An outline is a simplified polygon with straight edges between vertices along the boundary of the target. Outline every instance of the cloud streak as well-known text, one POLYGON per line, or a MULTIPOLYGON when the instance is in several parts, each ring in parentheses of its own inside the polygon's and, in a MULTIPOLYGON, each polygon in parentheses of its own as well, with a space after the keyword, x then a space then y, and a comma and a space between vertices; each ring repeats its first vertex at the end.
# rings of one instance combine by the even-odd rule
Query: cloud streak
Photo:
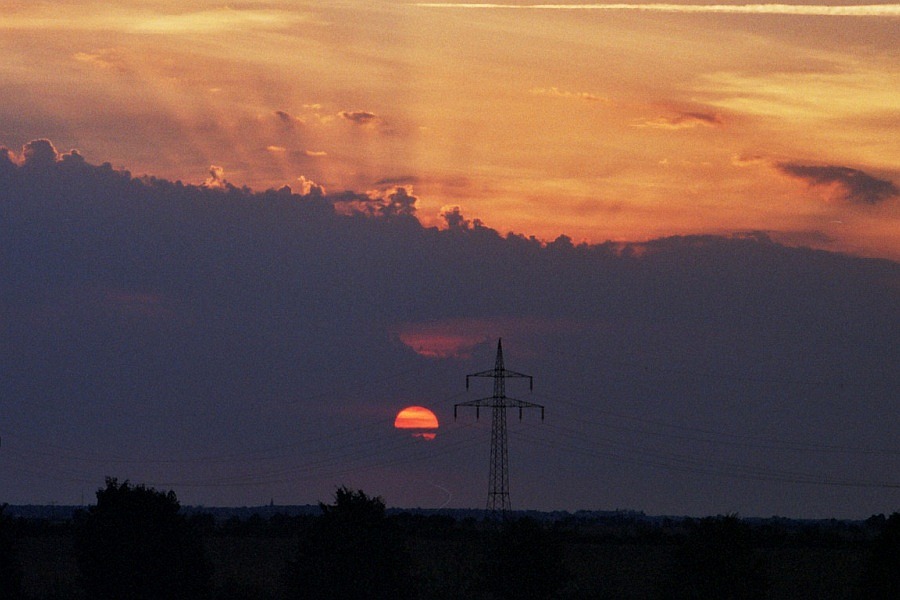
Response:
POLYGON ((120 31, 128 33, 162 35, 207 34, 252 29, 282 29, 308 20, 305 14, 274 9, 246 9, 222 8, 167 13, 162 11, 156 11, 119 6, 113 9, 100 11, 87 11, 82 7, 53 7, 51 11, 38 5, 34 10, 0 16, 0 29, 40 30, 71 29, 86 31, 120 31))
POLYGON ((814 166, 791 163, 778 163, 777 168, 783 173, 802 180, 813 186, 836 186, 841 190, 840 198, 853 204, 862 204, 875 205, 890 199, 900 197, 900 189, 891 181, 877 178, 862 171, 848 167, 831 165, 821 166, 814 166))
POLYGON ((367 111, 357 110, 355 111, 340 111, 338 114, 339 117, 356 125, 363 126, 368 126, 379 122, 380 118, 374 113, 367 111))
POLYGON ((499 9, 553 10, 582 11, 588 10, 603 11, 628 11, 682 13, 707 13, 765 15, 828 16, 883 17, 900 17, 900 4, 845 5, 746 4, 742 5, 700 4, 686 5, 662 3, 644 4, 626 4, 620 3, 598 4, 531 4, 517 5, 493 3, 417 3, 416 6, 428 8, 499 9))
POLYGON ((674 130, 695 128, 699 126, 714 127, 722 126, 722 120, 719 115, 710 113, 690 112, 685 112, 672 117, 662 117, 637 123, 635 127, 643 127, 674 130))
POLYGON ((570 98, 583 100, 591 102, 598 102, 609 103, 608 98, 595 94, 587 92, 574 92, 566 90, 562 90, 556 87, 548 88, 533 88, 531 91, 532 94, 562 98, 570 98))

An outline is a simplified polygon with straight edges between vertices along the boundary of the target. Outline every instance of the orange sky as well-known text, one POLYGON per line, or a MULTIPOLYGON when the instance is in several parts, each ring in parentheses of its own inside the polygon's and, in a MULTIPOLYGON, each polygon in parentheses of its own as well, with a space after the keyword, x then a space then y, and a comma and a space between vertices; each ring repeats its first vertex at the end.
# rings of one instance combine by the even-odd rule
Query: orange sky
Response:
MULTIPOLYGON (((186 182, 203 182, 214 164, 230 183, 258 188, 319 184, 328 192, 381 190, 402 184, 418 198, 418 216, 425 224, 438 224, 444 207, 459 206, 462 214, 497 229, 552 239, 563 233, 577 241, 638 240, 676 234, 765 230, 785 242, 900 260, 900 4, 843 11, 874 14, 827 16, 663 10, 530 9, 435 7, 395 1, 244 1, 234 5, 204 0, 14 2, 0 13, 0 143, 15 149, 32 139, 47 137, 62 150, 75 148, 90 161, 186 182)), ((822 12, 807 1, 805 11, 822 12)))

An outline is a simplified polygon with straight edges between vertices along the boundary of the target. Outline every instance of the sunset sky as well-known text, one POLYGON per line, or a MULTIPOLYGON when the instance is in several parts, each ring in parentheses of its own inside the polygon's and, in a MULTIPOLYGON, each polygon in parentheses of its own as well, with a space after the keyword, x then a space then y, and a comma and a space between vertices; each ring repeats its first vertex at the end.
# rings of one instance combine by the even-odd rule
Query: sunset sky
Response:
POLYGON ((0 14, 0 142, 14 149, 43 136, 62 150, 77 149, 86 159, 143 174, 195 183, 214 177, 255 189, 320 186, 327 192, 382 193, 399 184, 418 197, 418 218, 427 225, 442 223, 440 212, 457 205, 463 217, 546 240, 565 234, 576 241, 641 240, 676 234, 764 230, 785 243, 900 259, 900 43, 900 4, 834 8, 812 3, 763 9, 675 3, 629 7, 568 2, 516 10, 500 4, 471 7, 392 1, 130 1, 11 1, 0 14))
POLYGON ((508 369, 534 376, 534 392, 512 380, 508 395, 546 407, 546 416, 509 414, 512 508, 564 510, 625 508, 663 514, 864 518, 896 510, 900 499, 900 152, 900 5, 606 4, 432 4, 392 1, 11 1, 0 9, 0 478, 0 503, 87 503, 107 475, 176 491, 184 504, 243 506, 327 502, 338 485, 349 485, 402 507, 484 507, 491 418, 452 407, 491 395, 490 380, 465 388, 465 375, 491 369, 501 336, 508 369), (413 405, 432 410, 441 426, 418 437, 393 426, 399 410, 413 405))

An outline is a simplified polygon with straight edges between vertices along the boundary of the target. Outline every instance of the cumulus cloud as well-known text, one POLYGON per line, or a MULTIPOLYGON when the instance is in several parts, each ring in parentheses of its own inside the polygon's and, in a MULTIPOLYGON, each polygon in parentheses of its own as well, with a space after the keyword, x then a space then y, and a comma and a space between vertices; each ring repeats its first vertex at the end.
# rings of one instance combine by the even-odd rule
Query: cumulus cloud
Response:
POLYGON ((817 166, 783 162, 776 165, 781 172, 804 181, 813 186, 832 186, 839 190, 839 198, 849 203, 874 205, 900 196, 900 189, 891 180, 879 179, 860 170, 848 167, 831 165, 817 166))
MULTIPOLYGON (((810 487, 783 481, 783 453, 766 443, 754 448, 752 478, 757 500, 747 504, 734 480, 748 463, 745 447, 668 435, 661 424, 701 422, 720 433, 746 430, 746 414, 779 416, 764 422, 766 437, 809 447, 824 438, 851 450, 860 438, 888 448, 897 428, 872 414, 893 414, 900 382, 897 336, 899 263, 782 246, 754 235, 737 238, 691 236, 631 243, 575 244, 563 237, 549 244, 477 225, 452 205, 443 210, 449 228, 424 226, 412 216, 417 199, 409 186, 321 195, 311 179, 299 179, 304 192, 212 187, 147 178, 84 162, 75 152, 59 156, 48 142, 35 142, 27 152, 38 170, 0 149, 0 312, 4 320, 0 351, 5 357, 0 397, 11 399, 0 433, 26 461, 15 485, 33 498, 76 498, 85 484, 122 469, 139 482, 168 481, 195 504, 242 505, 273 496, 295 503, 313 502, 349 477, 377 481, 380 493, 402 506, 423 505, 401 495, 418 463, 390 437, 395 411, 415 397, 449 418, 457 392, 466 395, 464 375, 491 367, 500 335, 509 368, 535 375, 535 394, 551 418, 538 426, 609 419, 628 428, 627 415, 653 415, 653 461, 637 435, 624 450, 643 477, 611 477, 605 489, 632 491, 623 501, 658 512, 713 511, 725 503, 749 512, 784 513, 808 501, 810 487), (696 490, 679 485, 684 464, 701 477, 709 504, 698 505, 696 490), (341 201, 360 205, 347 216, 336 212, 341 201), (812 414, 814 427, 797 428, 797 420, 812 414), (196 456, 224 458, 215 469, 196 456), (122 450, 114 463, 109 447, 122 450), (393 466, 404 463, 401 479, 393 466)), ((578 453, 564 445, 522 444, 520 462, 531 465, 515 485, 539 509, 575 509, 619 502, 565 474, 594 470, 609 440, 588 426, 579 430, 578 453)), ((461 506, 483 506, 481 461, 461 460, 481 437, 447 419, 447 433, 463 437, 426 461, 429 472, 447 473, 461 506)), ((835 481, 893 481, 897 468, 862 453, 810 452, 799 455, 791 470, 835 481)), ((831 500, 823 512, 868 514, 892 502, 896 489, 873 487, 862 505, 855 489, 831 500)), ((469 399, 491 393, 474 386, 469 399)), ((547 438, 571 433, 550 429, 547 438)))
POLYGON ((204 187, 214 189, 224 189, 230 186, 230 185, 225 178, 225 171, 223 167, 214 165, 211 165, 209 169, 209 176, 202 185, 204 187))
POLYGON ((56 149, 50 141, 46 139, 38 139, 30 142, 23 147, 22 156, 22 160, 23 166, 37 168, 48 167, 57 162, 59 155, 56 149))
POLYGON ((471 221, 467 219, 462 215, 461 208, 457 205, 445 206, 440 209, 440 217, 444 219, 448 229, 453 230, 466 230, 471 229, 472 225, 471 221))
POLYGON ((335 205, 336 210, 342 214, 349 215, 364 215, 374 217, 392 218, 397 217, 414 217, 416 212, 416 205, 418 198, 412 194, 411 189, 403 186, 398 186, 382 190, 372 190, 363 194, 349 191, 329 195, 328 199, 335 205))
POLYGON ((634 124, 635 127, 643 127, 674 130, 694 128, 699 126, 712 127, 717 127, 723 124, 721 117, 717 114, 713 113, 691 112, 683 112, 674 116, 668 117, 663 117, 642 121, 634 124))
POLYGON ((383 203, 382 213, 386 216, 414 216, 416 209, 417 197, 412 195, 405 187, 397 187, 385 195, 386 202, 383 203))
POLYGON ((18 166, 28 171, 47 171, 58 165, 62 165, 66 168, 79 167, 85 163, 84 158, 75 150, 60 153, 55 147, 52 142, 46 139, 38 139, 25 144, 19 154, 5 147, 0 147, 0 172, 13 172, 18 166))
POLYGON ((310 179, 309 179, 302 175, 298 179, 300 185, 301 193, 307 196, 311 195, 319 197, 325 196, 325 188, 310 179))

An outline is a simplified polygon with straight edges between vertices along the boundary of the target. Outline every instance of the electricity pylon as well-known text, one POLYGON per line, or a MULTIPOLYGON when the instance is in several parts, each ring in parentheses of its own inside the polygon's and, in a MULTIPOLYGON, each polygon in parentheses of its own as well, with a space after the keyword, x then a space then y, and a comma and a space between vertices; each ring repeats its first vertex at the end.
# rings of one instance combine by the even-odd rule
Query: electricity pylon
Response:
POLYGON ((506 397, 505 392, 505 379, 510 378, 528 378, 529 388, 533 389, 533 377, 504 369, 501 338, 498 342, 495 365, 493 369, 466 375, 466 388, 469 389, 469 380, 473 377, 490 377, 494 379, 492 396, 454 405, 454 419, 456 419, 458 407, 475 407, 477 419, 481 407, 492 408, 491 450, 487 509, 490 515, 505 518, 511 509, 509 491, 506 408, 518 408, 520 421, 524 408, 540 408, 542 421, 544 417, 544 406, 506 397))

